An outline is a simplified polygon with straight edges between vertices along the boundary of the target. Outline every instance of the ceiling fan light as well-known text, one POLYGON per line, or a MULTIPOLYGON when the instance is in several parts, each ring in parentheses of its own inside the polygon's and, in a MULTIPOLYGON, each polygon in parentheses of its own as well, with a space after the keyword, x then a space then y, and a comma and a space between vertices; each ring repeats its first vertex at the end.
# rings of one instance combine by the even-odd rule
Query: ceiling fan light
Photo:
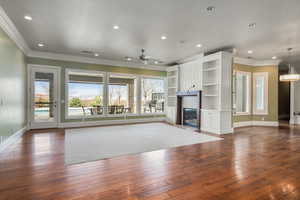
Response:
POLYGON ((292 82, 299 81, 300 79, 300 74, 283 74, 285 75, 280 75, 280 81, 283 82, 292 82))

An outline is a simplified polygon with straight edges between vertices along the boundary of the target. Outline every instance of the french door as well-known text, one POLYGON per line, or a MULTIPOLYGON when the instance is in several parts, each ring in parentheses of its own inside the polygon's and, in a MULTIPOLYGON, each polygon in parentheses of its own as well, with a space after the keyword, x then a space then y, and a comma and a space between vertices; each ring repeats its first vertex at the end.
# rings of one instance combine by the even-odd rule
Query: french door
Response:
POLYGON ((30 129, 49 128, 53 128, 58 127, 59 119, 59 81, 60 69, 57 67, 35 66, 29 66, 29 92, 30 96, 29 101, 29 123, 30 129))

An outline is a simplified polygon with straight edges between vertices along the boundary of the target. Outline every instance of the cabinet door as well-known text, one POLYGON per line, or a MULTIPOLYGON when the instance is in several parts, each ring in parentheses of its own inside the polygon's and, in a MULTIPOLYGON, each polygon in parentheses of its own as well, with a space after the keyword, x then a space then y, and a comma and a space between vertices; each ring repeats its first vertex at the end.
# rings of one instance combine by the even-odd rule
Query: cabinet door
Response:
POLYGON ((209 129, 213 131, 214 133, 218 133, 220 125, 220 113, 216 111, 211 111, 209 115, 210 124, 209 125, 209 129))
POLYGON ((215 111, 212 111, 208 110, 206 111, 202 111, 202 117, 201 122, 202 122, 201 126, 203 130, 208 131, 214 133, 218 133, 218 132, 220 125, 220 116, 219 112, 215 111))
POLYGON ((201 125, 202 129, 207 130, 209 127, 209 118, 208 111, 201 111, 201 116, 202 114, 201 119, 201 125))

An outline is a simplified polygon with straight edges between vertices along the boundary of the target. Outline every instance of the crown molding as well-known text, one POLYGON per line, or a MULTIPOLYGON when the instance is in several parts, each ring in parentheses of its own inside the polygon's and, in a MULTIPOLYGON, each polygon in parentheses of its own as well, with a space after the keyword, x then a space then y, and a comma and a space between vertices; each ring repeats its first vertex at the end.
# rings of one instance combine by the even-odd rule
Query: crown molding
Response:
POLYGON ((234 63, 246 65, 255 66, 267 66, 274 65, 278 66, 281 61, 282 60, 260 60, 245 58, 238 57, 234 57, 234 63))
POLYGON ((204 53, 199 53, 201 54, 198 54, 184 58, 184 59, 179 60, 175 61, 179 64, 182 64, 190 62, 201 59, 204 57, 204 53))
POLYGON ((55 60, 66 61, 94 64, 105 65, 123 67, 137 68, 144 69, 160 71, 164 71, 168 70, 166 66, 152 65, 146 65, 138 63, 119 61, 112 60, 97 58, 91 58, 82 56, 78 56, 65 54, 46 52, 36 51, 29 51, 27 55, 28 57, 39 58, 55 60))
POLYGON ((17 29, 13 22, 10 19, 7 15, 3 8, 0 5, 0 25, 3 30, 16 44, 22 52, 26 55, 30 50, 30 49, 25 41, 23 37, 17 29))

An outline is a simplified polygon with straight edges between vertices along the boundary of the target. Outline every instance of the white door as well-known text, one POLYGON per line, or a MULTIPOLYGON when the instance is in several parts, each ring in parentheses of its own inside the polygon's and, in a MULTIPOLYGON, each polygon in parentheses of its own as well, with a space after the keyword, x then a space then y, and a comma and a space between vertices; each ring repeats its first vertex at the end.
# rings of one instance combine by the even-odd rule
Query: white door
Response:
POLYGON ((29 87, 30 95, 29 102, 30 106, 29 113, 29 125, 31 129, 46 128, 53 128, 58 127, 59 117, 59 79, 60 69, 55 67, 47 67, 45 66, 41 67, 33 66, 29 68, 29 87))

